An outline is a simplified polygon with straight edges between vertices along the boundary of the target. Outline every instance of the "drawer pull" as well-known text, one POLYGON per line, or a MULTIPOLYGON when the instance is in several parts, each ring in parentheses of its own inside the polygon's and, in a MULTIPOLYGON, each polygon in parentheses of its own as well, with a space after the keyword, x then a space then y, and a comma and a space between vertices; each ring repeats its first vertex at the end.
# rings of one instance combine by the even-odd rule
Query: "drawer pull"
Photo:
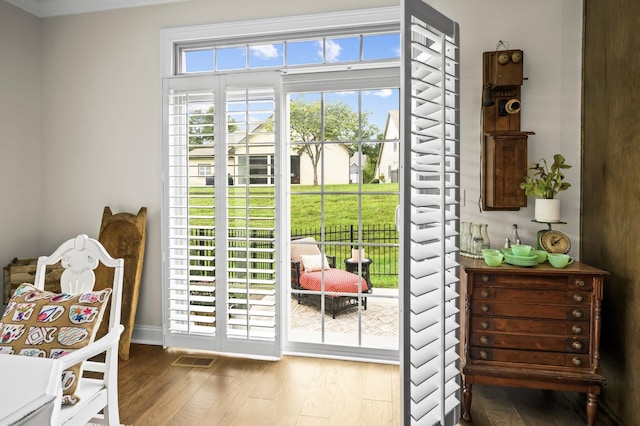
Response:
POLYGON ((489 296, 489 292, 488 290, 484 290, 481 292, 481 296, 484 298, 488 298, 489 296))
POLYGON ((486 329, 485 330, 489 328, 489 324, 487 322, 483 321, 481 324, 482 329, 486 329))
POLYGON ((582 362, 579 358, 575 357, 573 359, 572 357, 571 363, 575 366, 581 366, 582 362))
POLYGON ((579 303, 584 301, 584 296, 580 294, 575 294, 574 296, 574 300, 579 303))
POLYGON ((584 287, 585 285, 585 281, 583 280, 576 280, 576 286, 580 287, 584 287))
POLYGON ((572 328, 572 332, 575 334, 582 334, 583 330, 582 327, 575 325, 572 328))
POLYGON ((486 283, 487 281, 488 283, 490 279, 488 275, 481 275, 481 280, 486 283))
POLYGON ((488 355, 486 351, 480 351, 480 358, 483 359, 487 359, 488 355))
POLYGON ((576 350, 581 350, 583 347, 582 343, 578 341, 574 341, 572 344, 573 349, 576 350))
POLYGON ((583 313, 579 310, 578 311, 577 309, 572 312, 572 316, 575 318, 581 318, 583 317, 583 313))
POLYGON ((486 312, 485 313, 489 311, 489 306, 485 304, 484 303, 481 307, 482 312, 486 312))
POLYGON ((485 336, 481 336, 480 338, 480 342, 484 345, 487 345, 489 343, 489 339, 485 336))

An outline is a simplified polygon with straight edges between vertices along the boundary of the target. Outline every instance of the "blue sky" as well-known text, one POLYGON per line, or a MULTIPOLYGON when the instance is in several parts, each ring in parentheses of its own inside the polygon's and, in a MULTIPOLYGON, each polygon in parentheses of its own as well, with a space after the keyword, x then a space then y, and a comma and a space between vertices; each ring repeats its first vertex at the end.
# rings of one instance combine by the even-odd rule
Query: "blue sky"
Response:
MULTIPOLYGON (((286 57, 286 66, 301 66, 328 63, 343 63, 375 60, 396 59, 400 57, 400 38, 397 34, 379 34, 348 36, 319 39, 287 41, 285 54, 285 42, 244 46, 195 50, 185 52, 185 72, 191 73, 240 69, 261 69, 271 67, 284 67, 286 57)), ((397 110, 399 106, 399 92, 397 88, 381 88, 377 90, 362 91, 362 110, 371 112, 370 120, 383 132, 389 110, 397 110)), ((357 110, 358 98, 356 91, 328 93, 325 99, 337 101, 341 100, 357 110)), ((309 94, 306 98, 311 99, 309 94)))

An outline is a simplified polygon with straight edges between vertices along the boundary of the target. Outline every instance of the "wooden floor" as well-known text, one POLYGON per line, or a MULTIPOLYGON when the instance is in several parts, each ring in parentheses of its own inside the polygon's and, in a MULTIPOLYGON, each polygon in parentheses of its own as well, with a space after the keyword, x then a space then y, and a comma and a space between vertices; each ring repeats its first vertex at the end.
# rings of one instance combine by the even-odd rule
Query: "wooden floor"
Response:
MULTIPOLYGON (((461 420, 459 425, 468 426, 563 426, 586 425, 586 398, 583 394, 483 385, 473 385, 473 398, 471 407, 472 423, 461 420)), ((616 426, 615 422, 600 408, 596 417, 596 426, 616 426)))
MULTIPOLYGON (((130 361, 121 361, 119 369, 119 390, 121 423, 125 425, 212 425, 239 426, 332 425, 400 425, 400 371, 399 366, 288 356, 277 362, 250 360, 199 353, 194 354, 153 346, 132 344, 130 361), (174 361, 183 355, 215 360, 208 368, 200 367, 173 366, 174 361)), ((585 425, 584 405, 571 396, 561 393, 475 385, 472 406, 473 426, 562 425, 585 425)), ((609 426, 614 425, 599 409, 597 425, 609 426)))
POLYGON ((172 366, 173 361, 185 352, 165 350, 160 347, 134 344, 131 348, 130 361, 120 361, 119 374, 119 392, 121 423, 127 425, 267 425, 271 426, 292 425, 398 425, 400 412, 400 383, 399 366, 288 356, 277 362, 250 360, 198 353, 199 358, 216 358, 210 368, 172 366))

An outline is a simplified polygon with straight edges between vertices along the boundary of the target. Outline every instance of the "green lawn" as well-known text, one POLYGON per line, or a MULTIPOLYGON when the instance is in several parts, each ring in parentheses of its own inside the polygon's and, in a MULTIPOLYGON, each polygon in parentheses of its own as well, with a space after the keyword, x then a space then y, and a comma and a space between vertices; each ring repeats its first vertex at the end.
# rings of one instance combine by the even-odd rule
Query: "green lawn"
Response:
MULTIPOLYGON (((391 229, 382 232, 389 238, 397 237, 393 228, 395 220, 395 209, 399 201, 398 184, 362 184, 362 194, 358 194, 359 186, 355 184, 337 185, 326 185, 322 195, 319 186, 291 185, 290 207, 291 215, 291 231, 301 235, 315 235, 321 227, 320 217, 324 216, 324 224, 328 232, 338 229, 348 229, 352 226, 357 229, 358 223, 358 212, 361 211, 363 228, 385 226, 391 229)), ((229 207, 229 226, 244 227, 248 219, 250 227, 261 228, 272 228, 275 222, 273 207, 274 203, 273 188, 257 187, 231 186, 227 195, 229 207), (250 217, 246 218, 247 204, 250 217)), ((375 287, 397 287, 397 275, 389 275, 389 271, 397 271, 397 247, 380 247, 376 241, 365 241, 375 245, 366 247, 366 256, 374 260, 371 269, 371 280, 375 287)), ((212 225, 213 210, 212 203, 215 187, 193 189, 191 193, 190 210, 192 225, 208 226, 212 225)), ((327 253, 336 254, 338 267, 344 267, 341 262, 350 254, 350 236, 344 235, 337 237, 328 235, 326 240, 333 240, 345 243, 327 246, 327 253)))
POLYGON ((334 185, 325 185, 324 200, 319 193, 319 187, 298 185, 291 187, 291 229, 298 229, 308 226, 320 226, 320 214, 323 208, 326 227, 354 224, 358 224, 358 210, 362 208, 362 222, 369 225, 384 224, 393 224, 395 220, 395 207, 399 203, 398 184, 365 184, 361 186, 363 193, 360 197, 354 193, 358 191, 358 184, 334 185))
MULTIPOLYGON (((385 226, 391 230, 381 231, 375 234, 381 237, 383 232, 387 238, 397 238, 393 228, 395 221, 395 209, 399 201, 399 185, 395 184, 362 184, 362 194, 357 194, 359 188, 357 184, 337 185, 325 185, 323 198, 320 194, 320 187, 297 185, 291 187, 291 231, 305 234, 304 230, 315 231, 321 227, 321 213, 324 212, 324 224, 329 233, 335 229, 348 229, 352 224, 357 230, 358 220, 358 212, 361 211, 363 228, 372 227, 376 228, 385 226)), ((394 247, 381 247, 376 241, 364 240, 375 245, 366 247, 366 256, 374 260, 371 269, 371 281, 375 287, 397 288, 397 275, 388 275, 389 271, 398 271, 398 250, 394 247)), ((336 254, 339 268, 342 260, 350 255, 350 246, 329 246, 326 251, 336 254)), ((327 240, 333 240, 334 236, 327 234, 327 240)), ((342 239, 339 241, 348 243, 350 239, 342 239)))

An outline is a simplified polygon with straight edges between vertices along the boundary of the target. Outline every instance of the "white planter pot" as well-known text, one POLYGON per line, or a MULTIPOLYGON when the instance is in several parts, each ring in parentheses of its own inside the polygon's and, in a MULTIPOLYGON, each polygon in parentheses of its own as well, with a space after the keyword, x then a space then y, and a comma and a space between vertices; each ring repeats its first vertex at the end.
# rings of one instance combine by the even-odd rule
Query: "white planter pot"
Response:
POLYGON ((535 210, 534 217, 536 221, 543 222, 559 222, 561 217, 561 200, 557 199, 535 199, 535 210))

